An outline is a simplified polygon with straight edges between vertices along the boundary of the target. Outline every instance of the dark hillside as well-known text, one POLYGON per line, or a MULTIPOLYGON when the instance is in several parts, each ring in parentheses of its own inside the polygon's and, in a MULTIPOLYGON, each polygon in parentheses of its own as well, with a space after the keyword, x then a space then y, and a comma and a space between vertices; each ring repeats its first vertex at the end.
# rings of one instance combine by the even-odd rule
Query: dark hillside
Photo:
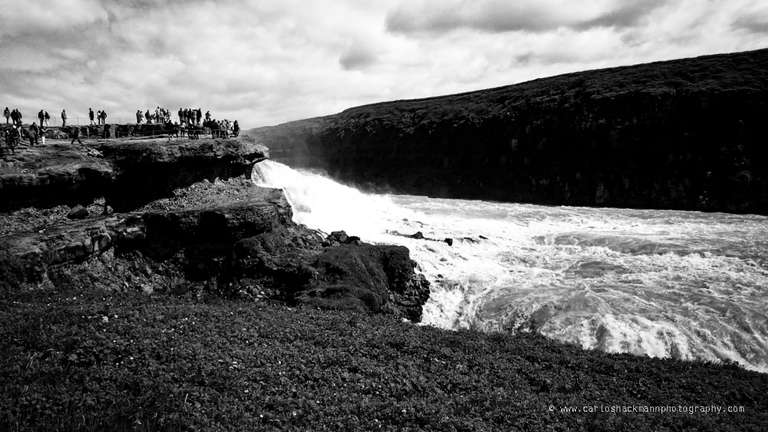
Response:
POLYGON ((768 213, 768 49, 756 51, 718 55, 567 74, 504 87, 433 98, 387 102, 352 108, 338 114, 251 130, 250 134, 271 148, 272 158, 295 166, 325 169, 338 179, 376 189, 446 197, 530 202, 546 204, 689 209, 768 213))
POLYGON ((0 299, 0 431, 240 431, 263 430, 344 431, 764 431, 768 420, 768 375, 742 370, 734 365, 718 365, 607 354, 553 342, 536 335, 484 334, 470 331, 454 332, 406 324, 390 317, 255 303, 134 294, 37 291, 0 299))

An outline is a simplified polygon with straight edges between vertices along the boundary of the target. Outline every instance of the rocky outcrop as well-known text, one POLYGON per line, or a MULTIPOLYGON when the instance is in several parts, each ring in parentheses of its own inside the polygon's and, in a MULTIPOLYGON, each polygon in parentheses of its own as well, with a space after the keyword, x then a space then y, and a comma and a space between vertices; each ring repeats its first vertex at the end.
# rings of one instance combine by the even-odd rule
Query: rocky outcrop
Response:
POLYGON ((248 139, 201 139, 197 140, 143 140, 105 141, 86 146, 72 146, 60 143, 23 149, 5 157, 0 164, 0 211, 8 211, 31 206, 41 208, 59 205, 88 204, 98 197, 106 197, 109 204, 119 211, 127 211, 156 199, 167 196, 176 188, 185 187, 203 179, 228 178, 249 174, 254 163, 267 157, 268 149, 248 139))
POLYGON ((257 299, 269 299, 328 308, 384 313, 419 321, 422 307, 429 295, 429 286, 424 277, 415 273, 415 266, 406 248, 365 244, 357 238, 338 233, 326 239, 318 233, 293 223, 290 206, 281 190, 256 187, 244 178, 226 182, 204 182, 176 191, 173 197, 155 201, 133 212, 94 217, 72 220, 63 212, 60 220, 39 231, 11 232, 0 238, 0 293, 42 287, 65 290, 83 286, 108 290, 139 289, 146 292, 165 291, 177 293, 200 292, 257 299))
POLYGON ((268 149, 248 139, 202 139, 204 140, 159 141, 129 141, 103 144, 98 147, 105 159, 109 160, 115 171, 115 179, 107 196, 109 202, 115 209, 122 210, 131 209, 156 199, 167 196, 175 189, 187 186, 204 179, 231 178, 250 174, 254 163, 264 159, 268 156, 268 149))
MULTIPOLYGON (((21 232, 2 237, 0 244, 0 270, 3 274, 2 283, 7 290, 28 283, 42 283, 50 270, 63 265, 81 263, 112 248, 120 249, 121 253, 131 250, 139 251, 149 256, 162 260, 168 259, 182 251, 187 255, 199 255, 202 249, 209 251, 209 256, 223 255, 239 239, 271 230, 290 221, 291 213, 290 207, 281 191, 254 187, 240 200, 235 202, 224 201, 199 207, 168 210, 125 213, 77 221, 69 221, 52 226, 41 232, 21 232)), ((184 256, 180 262, 187 266, 198 264, 184 256)))
POLYGON ((388 102, 352 108, 340 114, 247 131, 271 149, 271 158, 297 167, 321 168, 337 179, 366 188, 434 196, 569 205, 689 209, 768 213, 768 148, 764 145, 768 130, 768 50, 712 56, 569 74, 505 87, 434 98, 388 102))
POLYGON ((49 207, 61 204, 89 203, 96 197, 105 196, 114 178, 114 171, 112 165, 101 157, 98 153, 88 149, 59 144, 53 144, 48 146, 20 150, 12 157, 6 157, 0 164, 0 211, 9 211, 30 206, 41 207, 49 207))
POLYGON ((418 322, 421 318, 422 306, 429 297, 429 285, 424 276, 413 272, 417 264, 410 259, 408 249, 400 246, 370 245, 353 238, 345 243, 323 240, 306 232, 305 228, 293 227, 287 229, 270 232, 242 240, 235 247, 235 274, 245 278, 246 282, 262 286, 270 286, 279 291, 287 301, 309 304, 325 308, 388 313, 418 322))

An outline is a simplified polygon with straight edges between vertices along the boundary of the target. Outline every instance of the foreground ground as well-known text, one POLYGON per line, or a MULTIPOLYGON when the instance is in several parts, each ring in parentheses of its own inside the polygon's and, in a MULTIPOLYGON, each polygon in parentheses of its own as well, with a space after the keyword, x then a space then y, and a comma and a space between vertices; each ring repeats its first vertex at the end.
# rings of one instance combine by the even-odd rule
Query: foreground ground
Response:
POLYGON ((388 317, 256 303, 128 294, 39 291, 14 295, 0 302, 0 430, 463 430, 764 430, 768 422, 768 375, 746 371, 734 366, 718 366, 585 351, 536 336, 489 335, 472 332, 453 332, 417 326, 388 317), (632 409, 648 407, 743 406, 741 413, 616 413, 600 412, 627 405, 632 409), (583 412, 586 405, 598 412, 583 412))

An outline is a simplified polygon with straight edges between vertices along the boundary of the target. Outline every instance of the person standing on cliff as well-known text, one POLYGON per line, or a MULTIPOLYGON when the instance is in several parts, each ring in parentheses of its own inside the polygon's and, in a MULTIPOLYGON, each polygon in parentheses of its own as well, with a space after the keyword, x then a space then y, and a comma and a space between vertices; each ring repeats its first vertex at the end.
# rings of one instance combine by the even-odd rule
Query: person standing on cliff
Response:
POLYGON ((143 112, 142 114, 141 110, 137 110, 136 114, 136 121, 137 125, 141 124, 142 119, 143 117, 143 112))
POLYGON ((44 111, 42 110, 40 110, 37 116, 38 119, 40 124, 42 125, 44 121, 44 111))
POLYGON ((102 110, 100 114, 101 123, 102 125, 106 125, 107 114, 105 110, 102 110))
POLYGON ((44 111, 44 125, 42 122, 40 126, 42 127, 43 125, 48 126, 49 124, 50 118, 51 118, 49 113, 46 111, 44 111))
POLYGON ((7 107, 5 107, 3 114, 6 120, 6 124, 9 124, 10 112, 9 108, 7 107))
POLYGON ((64 108, 61 113, 62 125, 62 127, 66 127, 66 123, 67 117, 66 111, 64 108))
POLYGON ((89 114, 90 124, 93 125, 94 123, 94 112, 91 107, 90 109, 89 107, 89 114))

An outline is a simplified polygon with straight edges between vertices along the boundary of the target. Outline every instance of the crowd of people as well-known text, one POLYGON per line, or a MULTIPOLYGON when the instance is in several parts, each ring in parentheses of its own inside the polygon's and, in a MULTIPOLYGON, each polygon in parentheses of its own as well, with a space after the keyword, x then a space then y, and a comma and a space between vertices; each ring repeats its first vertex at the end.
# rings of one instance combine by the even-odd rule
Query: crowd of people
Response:
MULTIPOLYGON (((136 124, 173 124, 171 110, 157 106, 153 112, 148 109, 144 112, 140 109, 136 111, 136 124)), ((179 108, 178 113, 178 125, 189 126, 201 126, 204 116, 205 118, 206 121, 211 119, 210 111, 207 111, 203 117, 202 109, 186 108, 179 108)))
POLYGON ((183 136, 190 134, 189 128, 210 128, 213 137, 221 137, 238 136, 240 131, 238 121, 220 120, 213 119, 210 111, 203 112, 202 108, 179 108, 177 112, 177 121, 174 121, 170 110, 166 108, 157 106, 153 111, 149 110, 143 111, 139 108, 135 113, 137 125, 144 124, 161 124, 178 129, 178 135, 183 136))
POLYGON ((240 127, 238 121, 231 122, 227 119, 218 121, 214 119, 209 119, 203 122, 203 127, 209 128, 211 131, 212 137, 219 138, 237 137, 240 131, 240 127))
POLYGON ((155 108, 154 112, 151 112, 148 108, 145 113, 140 109, 136 111, 136 123, 139 124, 145 123, 146 124, 167 124, 171 123, 171 112, 164 108, 158 107, 155 108))
POLYGON ((6 120, 6 124, 9 124, 9 122, 13 122, 10 124, 21 126, 22 122, 22 115, 19 110, 15 108, 11 110, 7 107, 5 107, 3 114, 6 120))
MULTIPOLYGON (((144 112, 140 110, 136 110, 136 124, 160 124, 172 128, 176 136, 183 136, 187 135, 191 138, 195 138, 207 128, 213 137, 220 137, 225 138, 239 135, 240 129, 238 121, 220 120, 213 119, 210 111, 203 112, 201 108, 178 108, 178 121, 173 121, 171 111, 157 106, 153 112, 148 109, 144 112), (190 131, 194 130, 194 134, 190 131)), ((31 147, 45 142, 45 135, 50 123, 51 117, 47 110, 42 109, 37 113, 38 122, 34 122, 25 129, 22 125, 22 112, 16 108, 12 110, 6 106, 3 112, 7 124, 12 126, 5 129, 5 139, 7 146, 13 149, 14 145, 20 143, 26 136, 29 140, 31 147)), ((89 107, 88 116, 91 125, 106 125, 107 115, 106 111, 102 109, 95 111, 89 107)), ((70 129, 73 144, 76 141, 82 143, 80 139, 80 131, 78 126, 70 129)), ((60 113, 63 128, 67 126, 68 115, 65 108, 60 113)))
POLYGON ((92 108, 89 108, 89 112, 88 114, 91 125, 106 125, 107 114, 105 110, 98 110, 95 114, 92 108))

